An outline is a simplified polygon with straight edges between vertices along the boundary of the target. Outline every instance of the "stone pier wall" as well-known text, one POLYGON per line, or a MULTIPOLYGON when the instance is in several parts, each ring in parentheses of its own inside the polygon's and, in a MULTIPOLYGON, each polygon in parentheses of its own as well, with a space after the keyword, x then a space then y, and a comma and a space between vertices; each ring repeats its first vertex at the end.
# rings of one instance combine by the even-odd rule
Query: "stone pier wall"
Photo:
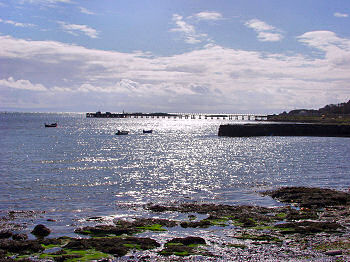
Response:
POLYGON ((350 125, 323 124, 294 124, 286 123, 266 124, 262 123, 260 124, 236 124, 220 125, 218 134, 219 136, 240 137, 265 136, 311 136, 334 137, 350 137, 350 125))

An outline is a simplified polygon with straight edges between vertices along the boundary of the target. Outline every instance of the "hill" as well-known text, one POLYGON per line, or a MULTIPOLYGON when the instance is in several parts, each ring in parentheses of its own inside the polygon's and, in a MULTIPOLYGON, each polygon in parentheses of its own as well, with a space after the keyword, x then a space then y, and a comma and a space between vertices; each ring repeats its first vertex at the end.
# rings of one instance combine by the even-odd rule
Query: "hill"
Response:
POLYGON ((350 123, 350 99, 348 102, 336 104, 330 104, 318 109, 319 110, 311 109, 299 109, 293 110, 289 112, 284 112, 278 115, 268 115, 268 121, 296 122, 313 122, 336 123, 350 123))

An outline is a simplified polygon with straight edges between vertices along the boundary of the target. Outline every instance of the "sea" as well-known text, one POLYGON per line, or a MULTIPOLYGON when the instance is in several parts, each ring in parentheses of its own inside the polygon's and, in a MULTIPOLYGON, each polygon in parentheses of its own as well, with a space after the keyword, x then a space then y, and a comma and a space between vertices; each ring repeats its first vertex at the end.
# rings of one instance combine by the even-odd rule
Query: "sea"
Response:
POLYGON ((252 122, 223 119, 124 118, 126 119, 86 118, 85 113, 22 113, 2 112, 0 116, 0 213, 5 216, 8 212, 37 211, 40 215, 34 220, 26 221, 29 231, 33 223, 55 221, 52 226, 56 235, 66 235, 78 226, 92 218, 104 217, 112 219, 133 216, 146 216, 150 214, 142 207, 150 203, 171 204, 190 202, 243 205, 277 206, 282 204, 259 193, 284 186, 297 186, 320 187, 348 191, 350 187, 350 138, 324 137, 261 137, 235 138, 218 136, 218 129, 221 124, 252 122), (44 123, 58 122, 57 128, 45 128, 44 123), (127 130, 130 134, 122 136, 115 135, 117 130, 127 130), (152 134, 143 134, 143 130, 153 129, 152 134))

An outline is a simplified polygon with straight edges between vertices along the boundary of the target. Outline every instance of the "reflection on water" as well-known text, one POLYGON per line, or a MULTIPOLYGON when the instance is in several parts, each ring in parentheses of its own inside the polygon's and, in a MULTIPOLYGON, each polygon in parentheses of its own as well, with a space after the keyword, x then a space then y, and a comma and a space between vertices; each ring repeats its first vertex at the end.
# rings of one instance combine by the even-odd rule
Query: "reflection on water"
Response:
POLYGON ((233 122, 228 120, 152 119, 87 119, 81 114, 0 114, 0 205, 1 209, 35 209, 48 210, 63 217, 70 216, 72 211, 81 210, 86 213, 95 214, 99 212, 103 214, 117 212, 119 203, 138 203, 178 201, 205 201, 234 204, 255 204, 272 205, 277 204, 270 199, 261 197, 255 192, 273 187, 295 185, 317 186, 347 189, 350 185, 350 138, 284 137, 226 138, 217 136, 218 127, 222 123, 233 122), (131 131, 128 136, 114 136, 116 129, 131 131), (43 122, 58 122, 58 128, 44 128, 43 122), (153 134, 143 134, 142 129, 154 129, 153 134))

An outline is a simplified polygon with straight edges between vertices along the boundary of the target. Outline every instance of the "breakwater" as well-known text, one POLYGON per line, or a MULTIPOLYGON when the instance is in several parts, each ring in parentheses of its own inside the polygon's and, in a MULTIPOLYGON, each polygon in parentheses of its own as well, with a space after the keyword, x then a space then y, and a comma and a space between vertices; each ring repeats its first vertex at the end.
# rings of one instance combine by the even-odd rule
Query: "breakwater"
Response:
POLYGON ((334 137, 350 137, 350 125, 323 124, 315 124, 279 123, 274 124, 234 124, 220 125, 218 134, 219 136, 240 137, 265 136, 311 136, 334 137))

